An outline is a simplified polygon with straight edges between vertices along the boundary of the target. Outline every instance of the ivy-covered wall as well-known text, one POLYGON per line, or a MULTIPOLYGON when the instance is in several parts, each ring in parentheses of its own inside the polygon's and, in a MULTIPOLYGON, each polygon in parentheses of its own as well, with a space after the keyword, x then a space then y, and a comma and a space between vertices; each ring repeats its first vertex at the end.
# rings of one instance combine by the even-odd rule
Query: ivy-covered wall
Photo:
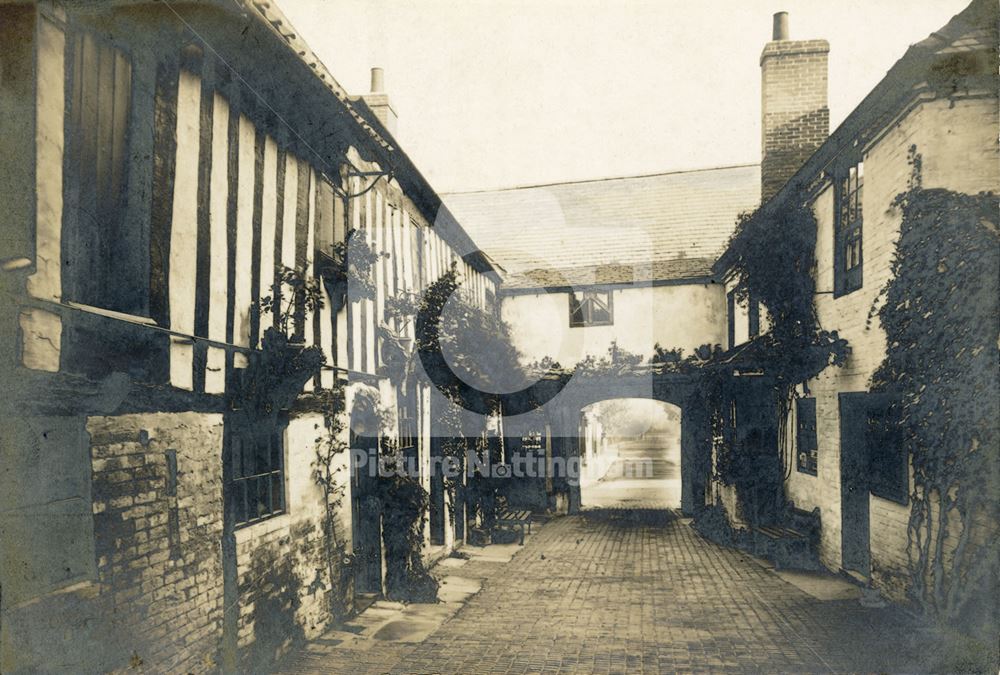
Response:
MULTIPOLYGON (((822 512, 821 559, 828 566, 836 570, 841 565, 841 501, 839 392, 867 391, 872 374, 885 357, 886 335, 871 313, 888 281, 902 214, 892 203, 898 194, 906 190, 913 174, 910 146, 915 146, 921 157, 923 187, 943 187, 968 194, 996 188, 1000 181, 995 132, 997 127, 997 100, 987 99, 932 100, 919 105, 886 132, 865 154, 864 217, 863 242, 864 257, 863 288, 836 299, 833 294, 833 188, 829 185, 820 192, 813 205, 818 227, 816 250, 816 312, 822 327, 836 331, 852 345, 851 354, 842 368, 829 368, 806 384, 817 402, 818 472, 813 476, 793 470, 785 486, 788 494, 799 506, 810 509, 819 506, 822 512)), ((906 534, 910 508, 872 495, 870 499, 870 540, 872 559, 885 591, 897 600, 905 597, 902 581, 906 578, 906 534)))

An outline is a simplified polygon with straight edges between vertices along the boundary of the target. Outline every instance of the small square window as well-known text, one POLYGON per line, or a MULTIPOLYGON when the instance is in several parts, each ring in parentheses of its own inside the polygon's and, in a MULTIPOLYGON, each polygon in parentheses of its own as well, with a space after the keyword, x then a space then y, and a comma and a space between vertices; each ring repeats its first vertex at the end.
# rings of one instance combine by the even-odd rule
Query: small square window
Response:
POLYGON ((570 327, 579 327, 613 325, 612 291, 586 291, 584 292, 571 292, 569 298, 570 327))

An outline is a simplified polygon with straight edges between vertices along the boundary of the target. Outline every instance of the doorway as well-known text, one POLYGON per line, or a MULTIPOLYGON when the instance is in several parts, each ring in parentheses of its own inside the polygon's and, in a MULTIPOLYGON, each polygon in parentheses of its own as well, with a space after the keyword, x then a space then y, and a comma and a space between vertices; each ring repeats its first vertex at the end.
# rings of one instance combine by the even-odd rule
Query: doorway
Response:
POLYGON ((381 507, 376 491, 378 477, 377 473, 379 450, 378 428, 374 409, 362 402, 356 402, 351 412, 351 504, 354 550, 354 558, 356 563, 355 586, 357 593, 381 595, 382 591, 382 564, 381 507))
POLYGON ((869 458, 866 435, 869 405, 866 393, 841 393, 839 397, 840 421, 840 440, 842 567, 846 570, 854 571, 866 577, 870 575, 869 458))

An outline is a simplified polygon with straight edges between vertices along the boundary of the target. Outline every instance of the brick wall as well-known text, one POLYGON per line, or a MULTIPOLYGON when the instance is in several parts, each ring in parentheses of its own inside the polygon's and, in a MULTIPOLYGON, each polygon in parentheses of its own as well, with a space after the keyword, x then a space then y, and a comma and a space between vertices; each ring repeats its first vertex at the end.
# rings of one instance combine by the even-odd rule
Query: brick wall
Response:
MULTIPOLYGON (((794 471, 786 484, 788 494, 801 508, 822 508, 821 560, 835 570, 841 565, 840 437, 839 392, 868 391, 870 377, 885 356, 885 336, 874 314, 881 300, 879 295, 889 279, 891 261, 899 231, 901 213, 890 206, 895 196, 906 189, 911 172, 907 154, 912 144, 923 157, 923 185, 927 188, 942 187, 967 193, 996 189, 1000 179, 995 132, 998 123, 997 98, 924 101, 895 123, 865 152, 863 288, 836 299, 833 295, 833 188, 824 189, 814 203, 818 226, 817 257, 817 310, 822 329, 836 330, 851 343, 852 354, 843 368, 829 368, 807 384, 817 403, 818 473, 816 477, 794 471)), ((890 596, 901 600, 905 592, 907 527, 910 507, 870 496, 870 544, 874 579, 890 596)))
MULTIPOLYGON (((238 645, 241 663, 250 672, 266 667, 299 641, 317 636, 326 629, 332 617, 330 610, 330 585, 323 536, 324 512, 322 491, 312 477, 317 441, 325 432, 322 415, 308 414, 291 420, 285 432, 286 470, 285 476, 287 513, 236 530, 237 573, 239 594, 238 645)), ((349 509, 349 494, 345 494, 338 523, 340 537, 349 539, 349 517, 343 518, 343 512, 349 509)))
POLYGON ((221 636, 222 594, 220 542, 222 529, 221 476, 222 416, 181 413, 93 417, 86 422, 91 441, 93 507, 98 579, 109 613, 109 639, 106 645, 118 645, 121 654, 113 659, 120 668, 139 661, 147 668, 163 672, 200 672, 213 670, 221 636), (168 469, 167 451, 176 452, 176 491, 168 469))
POLYGON ((762 125, 762 162, 761 167, 762 201, 766 201, 790 178, 826 139, 829 133, 829 110, 827 106, 827 64, 829 45, 825 40, 783 41, 768 42, 761 55, 762 97, 761 103, 762 125))

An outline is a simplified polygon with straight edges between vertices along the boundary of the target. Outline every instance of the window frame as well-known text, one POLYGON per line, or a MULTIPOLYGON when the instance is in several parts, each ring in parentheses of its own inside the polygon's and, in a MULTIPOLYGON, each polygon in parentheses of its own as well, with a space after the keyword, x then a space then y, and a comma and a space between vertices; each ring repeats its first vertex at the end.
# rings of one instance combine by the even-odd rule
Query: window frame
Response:
POLYGON ((731 349, 736 346, 736 310, 737 306, 735 289, 728 292, 726 297, 727 305, 727 336, 728 348, 731 349))
POLYGON ((864 163, 860 158, 841 167, 833 174, 834 198, 833 229, 834 233, 834 297, 846 295, 863 287, 863 217, 864 163))
POLYGON ((817 421, 816 399, 812 397, 801 397, 796 399, 795 416, 796 433, 795 444, 795 458, 796 472, 813 476, 818 476, 818 444, 817 421))
POLYGON ((752 339, 760 335, 760 303, 755 297, 751 296, 748 303, 748 339, 752 339))
POLYGON ((408 461, 416 462, 419 466, 419 441, 416 408, 416 398, 415 391, 408 396, 398 396, 398 447, 401 454, 408 461))
POLYGON ((869 492, 874 496, 905 506, 909 504, 910 481, 909 452, 898 441, 898 437, 886 429, 888 409, 884 402, 874 402, 867 411, 865 418, 865 439, 869 470, 869 492))
POLYGON ((233 525, 237 530, 288 513, 287 478, 287 447, 284 436, 289 422, 282 417, 277 420, 266 420, 236 429, 229 430, 226 441, 229 445, 227 456, 230 463, 227 489, 233 525), (249 517, 250 507, 249 484, 267 478, 267 494, 268 510, 253 517, 249 517), (269 468, 260 471, 255 465, 252 473, 243 472, 246 465, 244 460, 248 457, 245 442, 249 439, 254 442, 254 449, 248 451, 256 465, 258 444, 262 437, 270 443, 268 454, 270 461, 269 468), (280 488, 276 494, 274 489, 276 485, 280 488), (277 457, 277 469, 273 463, 277 457), (242 512, 238 505, 242 500, 242 512), (276 441, 279 448, 273 448, 276 441), (276 495, 278 499, 276 509, 276 495))
POLYGON ((614 293, 612 289, 590 289, 583 291, 572 290, 569 294, 569 324, 570 328, 579 327, 609 326, 614 325, 614 316, 613 299, 614 293), (608 316, 607 320, 598 320, 593 318, 593 303, 599 302, 598 295, 602 295, 606 297, 603 309, 605 309, 608 316), (581 314, 580 319, 574 318, 578 310, 581 314))

